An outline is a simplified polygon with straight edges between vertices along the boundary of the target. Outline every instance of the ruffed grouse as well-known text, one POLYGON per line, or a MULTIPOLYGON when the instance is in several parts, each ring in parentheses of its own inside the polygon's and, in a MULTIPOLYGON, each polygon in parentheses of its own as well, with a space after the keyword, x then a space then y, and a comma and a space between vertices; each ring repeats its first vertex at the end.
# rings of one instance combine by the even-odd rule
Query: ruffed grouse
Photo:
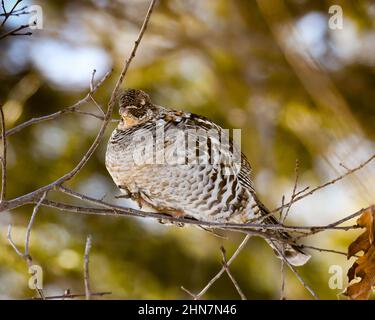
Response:
MULTIPOLYGON (((223 222, 245 223, 254 218, 268 214, 268 210, 258 199, 251 180, 251 168, 246 158, 230 137, 228 132, 208 119, 188 112, 172 110, 153 104, 147 94, 141 90, 129 89, 119 95, 119 111, 121 118, 117 128, 113 132, 109 141, 106 154, 106 166, 115 183, 125 195, 137 201, 141 207, 176 216, 184 216, 203 221, 225 223, 223 222)), ((284 242, 267 240, 273 248, 277 247, 276 252, 282 252, 292 265, 303 265, 310 257, 297 247, 284 242)), ((277 220, 269 215, 262 223, 275 224, 277 220)), ((278 235, 285 239, 289 238, 288 234, 279 232, 278 235)))

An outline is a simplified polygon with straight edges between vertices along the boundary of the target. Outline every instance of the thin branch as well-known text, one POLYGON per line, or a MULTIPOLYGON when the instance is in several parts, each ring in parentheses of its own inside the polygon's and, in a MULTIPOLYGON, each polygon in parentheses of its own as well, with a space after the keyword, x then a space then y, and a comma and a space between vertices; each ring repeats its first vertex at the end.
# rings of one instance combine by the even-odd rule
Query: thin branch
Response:
POLYGON ((315 246, 305 245, 300 245, 300 249, 305 248, 318 251, 321 252, 333 253, 336 254, 343 255, 347 257, 347 252, 340 251, 336 250, 329 249, 316 247, 315 246))
MULTIPOLYGON (((48 300, 65 299, 72 299, 82 297, 86 297, 86 295, 85 293, 77 294, 70 294, 70 293, 68 294, 59 295, 53 296, 46 296, 45 295, 44 300, 48 300)), ((95 293, 91 293, 91 296, 100 296, 109 295, 113 293, 111 292, 97 292, 95 293)), ((41 300, 41 298, 35 297, 30 300, 41 300)))
MULTIPOLYGON (((16 245, 12 239, 11 233, 12 227, 10 224, 8 227, 8 232, 7 237, 8 241, 17 254, 18 255, 25 260, 28 267, 29 269, 32 265, 32 258, 30 254, 29 245, 30 241, 31 231, 35 218, 36 215, 41 205, 45 198, 47 193, 45 192, 34 207, 30 220, 27 227, 25 239, 25 244, 24 253, 21 252, 16 245)), ((44 294, 42 288, 36 287, 36 289, 41 299, 44 299, 44 294)))
POLYGON ((98 115, 90 112, 78 110, 76 110, 73 112, 80 114, 91 116, 100 120, 104 120, 104 117, 102 115, 98 115))
MULTIPOLYGON (((5 7, 4 0, 1 0, 1 3, 3 11, 5 16, 8 14, 5 7)), ((4 23, 3 21, 2 26, 4 23)))
POLYGON ((94 84, 95 75, 97 71, 95 70, 97 69, 93 69, 92 76, 91 74, 90 88, 90 92, 93 92, 94 90, 95 85, 94 84))
MULTIPOLYGON (((199 293, 195 295, 193 294, 188 290, 183 287, 180 288, 183 290, 193 296, 194 300, 199 300, 207 291, 222 275, 225 271, 225 269, 223 266, 220 270, 207 284, 199 293)), ((251 238, 251 235, 246 235, 242 241, 239 246, 228 261, 226 266, 230 266, 230 265, 236 258, 245 246, 250 238, 251 238)))
POLYGON ((225 247, 221 246, 222 259, 222 263, 225 270, 233 284, 234 285, 242 300, 247 300, 246 296, 245 295, 241 289, 238 283, 235 279, 231 272, 227 263, 225 247))
MULTIPOLYGON (((305 198, 306 197, 311 195, 317 191, 335 183, 349 175, 350 175, 361 169, 371 162, 375 157, 375 153, 369 158, 361 163, 356 167, 347 171, 347 172, 342 175, 322 184, 307 192, 305 192, 311 188, 307 187, 300 191, 296 193, 294 200, 287 203, 283 203, 280 207, 276 208, 265 215, 251 219, 249 222, 261 222, 265 220, 267 218, 274 215, 275 212, 280 212, 283 210, 282 209, 286 208, 292 204, 305 198)), ((349 220, 348 218, 344 221, 349 220)))
POLYGON ((25 257, 27 260, 28 258, 31 264, 32 259, 29 252, 29 245, 31 233, 31 231, 36 215, 39 209, 39 208, 46 197, 47 193, 48 192, 45 192, 40 199, 34 208, 28 225, 27 228, 25 240, 25 257))
MULTIPOLYGON (((90 98, 95 105, 101 113, 102 117, 103 120, 105 115, 105 114, 101 106, 97 103, 92 94, 90 94, 90 98)), ((94 69, 92 75, 90 83, 90 92, 93 92, 94 84, 94 80, 96 72, 96 69, 94 69)))
POLYGON ((3 110, 3 106, 1 104, 0 109, 1 130, 2 144, 2 155, 0 159, 1 163, 2 171, 2 180, 1 187, 0 202, 1 202, 5 199, 6 193, 6 185, 7 165, 7 143, 5 135, 6 130, 5 127, 5 119, 3 110))
POLYGON ((20 34, 16 32, 18 32, 29 27, 28 23, 27 25, 22 25, 13 29, 1 35, 0 36, 0 40, 3 39, 8 36, 26 35, 32 35, 32 32, 28 32, 20 34))
MULTIPOLYGON (((12 12, 11 16, 15 16, 18 17, 18 16, 30 14, 30 11, 26 11, 27 8, 28 10, 28 6, 23 6, 22 8, 16 9, 12 12)), ((9 13, 5 12, 1 13, 0 12, 0 16, 6 17, 4 16, 9 16, 9 13)), ((5 9, 4 6, 2 6, 4 12, 5 9)), ((3 0, 2 2, 2 5, 4 4, 3 0)))
POLYGON ((295 168, 295 180, 293 189, 291 199, 289 203, 290 203, 287 207, 285 215, 282 218, 282 223, 284 223, 288 215, 294 200, 296 196, 297 187, 298 183, 299 175, 299 163, 298 159, 296 159, 295 168))
MULTIPOLYGON (((310 195, 311 195, 317 191, 322 189, 339 181, 351 174, 352 174, 366 166, 370 162, 375 159, 375 154, 372 155, 372 156, 365 161, 361 163, 356 167, 349 170, 340 176, 333 179, 314 188, 309 191, 304 193, 301 195, 297 197, 292 201, 290 202, 294 203, 310 195)), ((273 213, 278 211, 283 207, 279 207, 271 211, 271 213, 273 213)), ((290 205, 290 203, 284 204, 284 208, 290 205)))
MULTIPOLYGON (((18 132, 27 127, 31 125, 35 124, 49 120, 53 120, 59 117, 64 114, 77 112, 77 114, 79 110, 78 108, 82 105, 86 103, 90 100, 90 95, 93 95, 110 75, 112 71, 108 71, 102 78, 94 87, 93 90, 87 93, 85 97, 74 104, 61 110, 56 112, 49 115, 44 116, 36 118, 33 118, 18 125, 10 130, 6 131, 6 135, 7 137, 18 132)), ((104 118, 99 118, 102 120, 104 118)))
POLYGON ((285 293, 285 287, 286 281, 285 279, 286 277, 285 262, 283 258, 281 261, 281 289, 280 300, 286 300, 285 293))
POLYGON ((11 235, 11 230, 12 226, 10 224, 8 227, 8 231, 7 238, 9 242, 15 251, 18 255, 25 259, 29 266, 31 266, 32 260, 32 259, 29 252, 29 246, 31 231, 35 217, 40 207, 46 196, 45 192, 43 195, 35 206, 32 213, 31 217, 26 230, 25 240, 25 244, 24 253, 21 252, 17 247, 13 241, 11 235))
POLYGON ((282 251, 275 245, 273 240, 269 240, 274 244, 274 248, 282 258, 285 263, 287 264, 290 269, 296 276, 301 283, 310 293, 316 300, 320 300, 319 298, 314 291, 303 279, 298 272, 294 266, 290 264, 290 263, 287 259, 282 251))
POLYGON ((12 231, 12 226, 10 223, 8 226, 7 239, 10 244, 16 253, 18 255, 22 257, 23 259, 24 257, 24 253, 23 253, 19 250, 17 246, 12 239, 11 233, 12 231))
MULTIPOLYGON (((282 221, 283 213, 283 208, 284 210, 283 206, 285 202, 285 195, 282 196, 281 205, 281 209, 279 211, 279 215, 280 219, 278 220, 282 221)), ((260 222, 264 221, 262 220, 263 221, 258 221, 260 222)), ((254 220, 257 221, 259 220, 254 220)))
POLYGON ((85 294, 86 300, 90 300, 92 295, 91 293, 90 284, 89 264, 89 256, 92 244, 92 238, 90 234, 87 238, 86 243, 84 257, 84 278, 85 290, 85 294))
POLYGON ((17 1, 9 12, 6 12, 5 6, 3 0, 2 1, 2 7, 4 11, 5 17, 1 25, 0 26, 1 27, 3 27, 8 19, 13 13, 16 8, 21 1, 22 3, 22 0, 17 0, 17 1))

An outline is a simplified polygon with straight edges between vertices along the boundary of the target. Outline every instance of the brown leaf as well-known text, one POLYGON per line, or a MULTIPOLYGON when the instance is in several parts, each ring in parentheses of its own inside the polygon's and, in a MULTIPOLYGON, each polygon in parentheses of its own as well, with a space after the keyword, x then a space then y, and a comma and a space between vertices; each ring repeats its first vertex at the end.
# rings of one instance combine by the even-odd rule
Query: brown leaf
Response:
POLYGON ((350 245, 348 249, 348 259, 357 253, 363 250, 364 254, 355 261, 353 265, 348 271, 349 282, 358 277, 360 281, 353 284, 349 285, 345 293, 350 299, 361 300, 368 299, 372 291, 372 288, 375 284, 375 230, 374 226, 375 220, 375 206, 372 206, 365 210, 365 211, 357 221, 357 224, 361 227, 367 230, 362 234, 352 243, 350 245))

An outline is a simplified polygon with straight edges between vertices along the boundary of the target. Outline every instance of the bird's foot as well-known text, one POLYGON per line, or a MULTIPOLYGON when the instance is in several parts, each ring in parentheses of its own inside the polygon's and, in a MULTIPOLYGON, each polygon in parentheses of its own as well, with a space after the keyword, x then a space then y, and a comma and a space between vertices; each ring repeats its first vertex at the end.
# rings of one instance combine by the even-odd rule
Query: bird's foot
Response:
POLYGON ((181 228, 185 226, 185 224, 181 222, 172 221, 168 219, 167 219, 160 218, 156 220, 161 224, 168 225, 173 225, 178 227, 182 227, 181 228))
POLYGON ((117 199, 123 198, 127 199, 132 198, 132 194, 128 188, 124 185, 118 185, 118 188, 121 190, 122 194, 114 197, 117 199))

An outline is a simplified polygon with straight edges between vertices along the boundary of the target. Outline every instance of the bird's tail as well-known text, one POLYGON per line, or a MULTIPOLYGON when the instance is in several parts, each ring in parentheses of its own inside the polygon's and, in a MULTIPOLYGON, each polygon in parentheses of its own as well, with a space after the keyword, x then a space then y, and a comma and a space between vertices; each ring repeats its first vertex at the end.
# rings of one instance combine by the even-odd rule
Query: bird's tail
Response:
MULTIPOLYGON (((291 265, 296 266, 301 266, 305 264, 309 260, 311 256, 307 254, 300 248, 296 245, 290 244, 286 242, 291 239, 292 239, 290 235, 286 232, 282 231, 277 231, 277 235, 286 241, 279 241, 275 239, 265 239, 273 249, 278 258, 282 259, 285 258, 291 265)), ((270 217, 265 218, 264 223, 267 224, 279 224, 276 218, 272 216, 268 216, 270 217)), ((258 200, 258 206, 264 216, 270 213, 268 209, 258 200)))

